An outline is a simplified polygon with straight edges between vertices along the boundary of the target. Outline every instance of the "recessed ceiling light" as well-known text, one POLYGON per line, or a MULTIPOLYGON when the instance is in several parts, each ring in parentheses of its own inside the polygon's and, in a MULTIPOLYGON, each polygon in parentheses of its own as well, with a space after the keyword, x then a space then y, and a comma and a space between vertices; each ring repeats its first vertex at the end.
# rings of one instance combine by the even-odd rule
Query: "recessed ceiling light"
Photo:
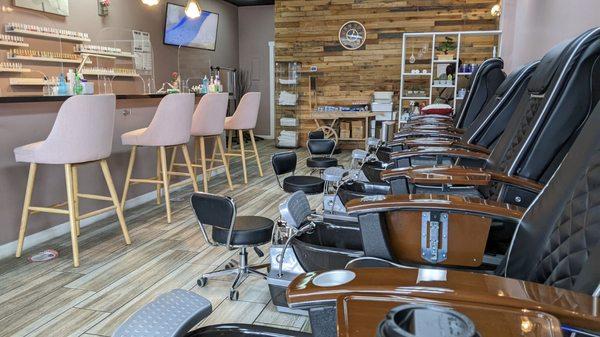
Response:
POLYGON ((495 4, 491 9, 491 15, 495 17, 499 17, 501 14, 501 5, 499 4, 495 4))
POLYGON ((142 0, 142 3, 149 6, 153 6, 158 4, 159 2, 159 0, 142 0))

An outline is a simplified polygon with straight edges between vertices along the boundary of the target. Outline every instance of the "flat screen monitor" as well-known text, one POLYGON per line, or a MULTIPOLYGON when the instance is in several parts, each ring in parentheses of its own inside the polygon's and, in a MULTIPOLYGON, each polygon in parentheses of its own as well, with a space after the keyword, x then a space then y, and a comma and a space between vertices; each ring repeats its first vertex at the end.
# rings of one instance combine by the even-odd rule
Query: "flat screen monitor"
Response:
POLYGON ((164 44, 178 46, 182 46, 196 48, 200 49, 215 50, 216 46, 217 32, 219 15, 208 11, 202 10, 200 17, 193 19, 186 16, 185 11, 185 7, 167 2, 167 8, 165 21, 164 44))

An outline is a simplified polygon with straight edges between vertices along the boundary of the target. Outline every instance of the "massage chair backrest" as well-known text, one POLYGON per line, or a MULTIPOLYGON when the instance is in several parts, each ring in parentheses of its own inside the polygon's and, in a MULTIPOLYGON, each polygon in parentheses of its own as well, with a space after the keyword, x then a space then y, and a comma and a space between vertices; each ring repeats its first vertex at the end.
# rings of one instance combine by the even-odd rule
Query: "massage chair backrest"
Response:
POLYGON ((566 156, 544 190, 526 212, 517 229, 507 259, 505 276, 530 281, 592 294, 600 284, 600 145, 598 127, 600 123, 600 105, 598 103, 573 145, 573 149, 566 156))
POLYGON ((281 152, 273 154, 271 161, 274 172, 277 177, 281 175, 290 173, 294 173, 297 163, 297 154, 293 151, 288 151, 286 152, 281 152))
MULTIPOLYGON (((493 170, 543 183, 547 182, 571 146, 592 109, 600 97, 600 65, 597 61, 600 56, 600 27, 589 31, 572 40, 561 43, 550 50, 543 58, 530 79, 527 89, 514 114, 497 144, 494 148, 486 164, 487 169, 493 170)), ((487 197, 526 207, 536 194, 505 185, 492 184, 491 188, 483 194, 487 197)))
POLYGON ((481 112, 486 103, 492 98, 495 92, 507 76, 502 70, 504 64, 501 58, 491 58, 486 60, 480 65, 475 73, 471 78, 468 85, 469 90, 463 102, 459 113, 455 115, 455 124, 457 128, 468 128, 481 112))
POLYGON ((491 149, 495 145, 505 129, 524 93, 531 77, 539 62, 540 61, 536 61, 522 66, 510 73, 498 88, 491 99, 487 102, 482 111, 467 130, 462 138, 465 142, 482 146, 491 149))

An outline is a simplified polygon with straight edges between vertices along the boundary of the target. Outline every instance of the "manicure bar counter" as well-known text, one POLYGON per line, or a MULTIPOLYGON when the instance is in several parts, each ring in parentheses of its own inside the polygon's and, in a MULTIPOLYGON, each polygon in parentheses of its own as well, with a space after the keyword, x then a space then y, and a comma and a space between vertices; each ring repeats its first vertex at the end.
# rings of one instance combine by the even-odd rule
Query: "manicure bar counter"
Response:
MULTIPOLYGON (((3 193, 0 193, 0 213, 3 217, 0 227, 0 236, 9 242, 17 239, 19 224, 27 179, 28 169, 26 164, 15 162, 14 148, 46 139, 52 128, 61 105, 69 96, 50 96, 15 95, 11 96, 0 96, 0 185, 3 193)), ((130 147, 123 146, 120 138, 123 133, 148 126, 154 115, 161 99, 166 94, 118 94, 112 153, 108 161, 117 191, 122 191, 128 164, 130 147)), ((53 205, 65 200, 65 184, 64 171, 60 165, 41 165, 38 170, 37 180, 40 187, 33 190, 33 200, 36 204, 53 205)), ((96 165, 82 166, 80 177, 80 185, 86 190, 82 193, 106 194, 106 186, 101 177, 100 168, 96 165)), ((134 176, 148 177, 156 175, 156 150, 151 148, 140 148, 137 155, 138 159, 134 168, 134 176)), ((33 234, 66 222, 65 217, 61 215, 40 214, 30 218, 28 233, 33 234)), ((142 184, 131 187, 128 200, 153 191, 155 187, 142 184)), ((87 201, 81 204, 82 213, 106 206, 100 201, 87 201)), ((53 233, 42 233, 41 240, 53 233)), ((201 98, 197 96, 196 103, 201 98)), ((144 200, 135 199, 140 202, 144 200)))

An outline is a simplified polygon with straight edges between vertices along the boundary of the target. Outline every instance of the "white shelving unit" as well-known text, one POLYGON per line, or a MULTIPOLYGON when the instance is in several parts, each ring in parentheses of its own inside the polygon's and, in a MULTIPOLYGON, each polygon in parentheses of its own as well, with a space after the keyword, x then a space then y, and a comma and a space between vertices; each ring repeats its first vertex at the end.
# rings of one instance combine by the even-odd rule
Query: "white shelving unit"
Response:
MULTIPOLYGON (((406 101, 425 101, 430 105, 434 98, 433 95, 434 89, 445 88, 452 89, 454 97, 453 103, 453 107, 456 111, 457 102, 462 100, 462 97, 457 97, 459 77, 469 76, 473 73, 458 72, 453 84, 452 85, 444 84, 434 84, 436 70, 436 66, 442 64, 455 64, 457 70, 459 69, 459 65, 461 46, 461 39, 466 36, 498 36, 498 44, 495 49, 495 54, 488 57, 494 57, 501 54, 501 40, 502 30, 493 30, 491 31, 470 31, 436 32, 406 33, 403 36, 401 73, 401 79, 399 97, 399 111, 398 115, 399 121, 398 126, 402 125, 402 115, 403 103, 406 101), (419 38, 424 39, 431 38, 430 45, 431 53, 428 73, 412 73, 406 71, 407 53, 409 46, 406 41, 411 38, 419 38), (440 60, 436 59, 436 38, 449 36, 455 39, 456 47, 456 52, 455 59, 451 60, 440 60), (423 97, 405 96, 405 89, 406 79, 420 78, 429 78, 429 95, 423 97)), ((408 50, 414 55, 414 44, 412 51, 408 50)))

